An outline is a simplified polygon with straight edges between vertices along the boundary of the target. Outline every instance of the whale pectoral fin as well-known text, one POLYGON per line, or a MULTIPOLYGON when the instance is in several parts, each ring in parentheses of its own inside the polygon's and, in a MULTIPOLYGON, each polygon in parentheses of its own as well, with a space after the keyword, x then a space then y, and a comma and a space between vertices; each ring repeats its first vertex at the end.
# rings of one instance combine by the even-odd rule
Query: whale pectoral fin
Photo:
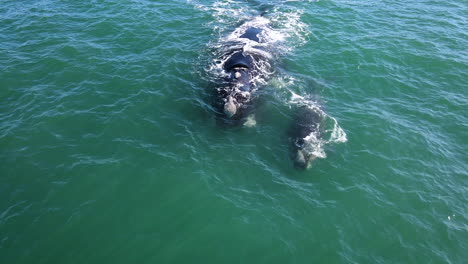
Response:
POLYGON ((255 116, 256 115, 252 114, 250 115, 249 115, 243 125, 247 127, 252 127, 256 125, 256 121, 255 116))

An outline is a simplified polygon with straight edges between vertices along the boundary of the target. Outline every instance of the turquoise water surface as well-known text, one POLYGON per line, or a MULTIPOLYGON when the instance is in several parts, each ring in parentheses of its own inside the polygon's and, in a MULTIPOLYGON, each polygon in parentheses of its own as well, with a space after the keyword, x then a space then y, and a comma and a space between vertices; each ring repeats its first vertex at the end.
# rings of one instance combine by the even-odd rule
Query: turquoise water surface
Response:
POLYGON ((107 1, 2 0, 0 11, 0 263, 467 263, 468 257, 468 132, 468 2, 459 0, 377 1, 326 0, 312 1, 173 0, 169 1, 130 0, 107 1), (216 51, 227 37, 243 23, 257 19, 262 14, 272 31, 274 70, 262 89, 254 126, 223 126, 217 122, 210 101, 216 51), (289 130, 298 102, 321 107, 330 123, 330 139, 321 146, 324 153, 308 170, 296 170, 290 157, 289 130))

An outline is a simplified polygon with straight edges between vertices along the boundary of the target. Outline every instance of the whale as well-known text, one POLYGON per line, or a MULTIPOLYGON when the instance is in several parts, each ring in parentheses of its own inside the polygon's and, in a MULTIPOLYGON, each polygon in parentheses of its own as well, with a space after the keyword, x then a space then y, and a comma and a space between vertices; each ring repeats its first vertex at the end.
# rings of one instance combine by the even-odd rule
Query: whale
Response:
POLYGON ((262 70, 257 66, 259 61, 264 61, 267 59, 259 53, 255 53, 245 49, 245 43, 248 42, 250 47, 257 45, 262 43, 261 35, 264 29, 257 27, 249 27, 242 30, 237 40, 226 43, 232 44, 232 48, 226 48, 227 52, 218 60, 222 62, 223 77, 215 91, 215 98, 214 103, 217 113, 226 120, 231 121, 245 121, 253 111, 255 104, 258 87, 254 80, 262 75, 262 70))
POLYGON ((322 121, 322 116, 317 108, 315 108, 308 106, 301 106, 296 111, 293 122, 290 129, 291 139, 292 158, 295 166, 300 169, 306 169, 310 167, 312 162, 318 157, 314 152, 317 142, 321 140, 322 134, 320 130, 320 125, 322 121))
POLYGON ((251 55, 246 55, 241 51, 235 51, 225 63, 223 67, 228 76, 225 80, 225 84, 227 85, 217 90, 218 91, 218 95, 223 103, 223 112, 227 118, 239 117, 244 117, 248 111, 251 101, 251 94, 254 88, 254 85, 252 81, 253 75, 253 59, 251 55))

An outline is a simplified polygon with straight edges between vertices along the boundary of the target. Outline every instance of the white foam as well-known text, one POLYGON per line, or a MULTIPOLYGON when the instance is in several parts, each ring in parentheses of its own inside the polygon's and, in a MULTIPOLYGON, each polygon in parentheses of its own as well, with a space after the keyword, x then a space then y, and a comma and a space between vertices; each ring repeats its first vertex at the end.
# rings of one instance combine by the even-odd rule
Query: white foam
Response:
POLYGON ((229 36, 235 38, 240 36, 239 32, 246 29, 243 27, 259 27, 263 28, 269 25, 275 30, 267 30, 259 35, 267 40, 270 43, 287 41, 287 45, 279 45, 279 49, 286 52, 290 51, 295 47, 304 43, 310 33, 308 29, 308 25, 301 21, 302 10, 293 10, 285 3, 289 2, 278 3, 268 12, 266 16, 259 16, 260 11, 252 9, 249 5, 242 1, 216 1, 213 3, 207 3, 200 0, 187 0, 191 4, 196 8, 208 12, 213 16, 214 20, 208 23, 214 30, 222 35, 229 32, 241 22, 247 21, 244 25, 240 27, 229 36))

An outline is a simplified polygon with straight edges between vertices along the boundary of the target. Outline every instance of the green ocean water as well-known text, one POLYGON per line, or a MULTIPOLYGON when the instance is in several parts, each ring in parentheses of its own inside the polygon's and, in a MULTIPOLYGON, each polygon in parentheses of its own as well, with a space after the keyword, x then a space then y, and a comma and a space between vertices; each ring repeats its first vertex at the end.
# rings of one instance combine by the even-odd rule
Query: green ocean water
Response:
POLYGON ((468 117, 468 3, 459 0, 377 1, 326 0, 316 1, 225 1, 219 0, 123 1, 18 1, 2 0, 0 11, 0 263, 468 263, 468 177, 467 169, 468 117), (218 43, 244 22, 259 16, 263 11, 278 35, 275 71, 262 90, 262 102, 256 111, 256 126, 219 126, 209 102, 211 64, 218 43), (311 168, 305 171, 296 169, 290 159, 288 129, 293 121, 295 97, 317 103, 346 133, 347 142, 332 142, 323 146, 327 157, 315 160, 311 168))

